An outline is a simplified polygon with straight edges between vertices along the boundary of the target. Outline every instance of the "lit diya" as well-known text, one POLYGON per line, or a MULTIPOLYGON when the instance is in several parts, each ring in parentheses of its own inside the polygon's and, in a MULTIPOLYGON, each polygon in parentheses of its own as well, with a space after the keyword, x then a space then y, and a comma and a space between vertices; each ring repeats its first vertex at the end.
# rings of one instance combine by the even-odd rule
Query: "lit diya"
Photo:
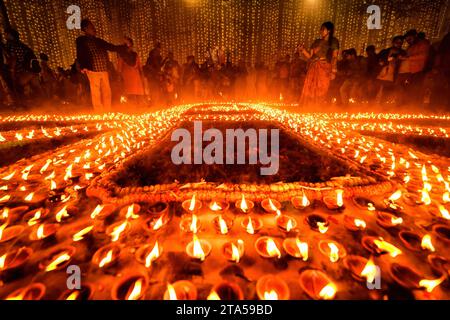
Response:
POLYGON ((47 239, 51 239, 54 237, 60 226, 57 224, 42 224, 35 226, 29 236, 30 241, 35 241, 47 239))
POLYGON ((197 300, 197 290, 191 281, 181 280, 172 284, 168 284, 165 292, 163 298, 165 300, 197 300))
POLYGON ((392 244, 386 241, 381 237, 364 236, 361 241, 363 246, 363 247, 373 254, 376 255, 388 254, 393 258, 394 258, 399 255, 403 252, 398 248, 392 244))
POLYGON ((277 217, 276 219, 277 225, 282 231, 289 232, 295 228, 296 228, 297 224, 297 221, 293 217, 286 215, 282 214, 278 216, 277 217))
POLYGON ((251 212, 252 209, 253 211, 254 206, 254 202, 250 200, 245 199, 245 197, 243 193, 242 196, 240 200, 236 201, 235 206, 239 211, 243 213, 247 213, 251 212))
POLYGON ((310 298, 317 300, 330 300, 334 298, 337 292, 336 285, 330 280, 326 274, 321 271, 317 270, 306 270, 301 273, 299 281, 301 287, 310 298))
POLYGON ((432 229, 439 239, 448 244, 450 243, 450 227, 449 227, 445 225, 434 225, 432 229))
POLYGON ((112 296, 113 300, 139 300, 143 298, 148 286, 148 282, 145 276, 141 275, 133 275, 123 279, 116 283, 112 291, 112 296))
POLYGON ((379 275, 379 269, 373 262, 372 258, 368 259, 360 256, 352 255, 348 255, 350 256, 345 257, 343 261, 344 265, 351 273, 352 277, 356 279, 357 281, 373 283, 377 275, 379 275))
POLYGON ((293 197, 291 198, 291 202, 294 207, 295 208, 299 210, 304 210, 308 208, 311 208, 311 203, 305 193, 303 193, 303 194, 300 198, 300 196, 293 197))
POLYGON ((343 189, 336 189, 334 193, 329 193, 323 197, 323 202, 328 209, 332 210, 336 210, 343 209, 344 207, 343 195, 344 191, 343 189))
POLYGON ((450 275, 450 261, 446 258, 445 257, 434 254, 429 254, 431 255, 428 255, 427 259, 431 266, 434 271, 439 274, 446 275, 450 275))
POLYGON ((349 215, 344 215, 344 220, 343 218, 344 225, 348 230, 353 231, 360 231, 366 229, 367 225, 365 221, 361 218, 349 215))
POLYGON ((217 232, 224 235, 228 233, 231 228, 233 224, 233 219, 230 217, 221 214, 213 219, 213 224, 217 232))
POLYGON ((55 214, 55 218, 56 222, 60 223, 69 219, 76 215, 78 212, 79 211, 77 207, 70 205, 66 205, 62 207, 57 209, 55 214))
POLYGON ((91 213, 90 216, 91 219, 95 219, 102 220, 111 215, 117 208, 117 206, 113 204, 108 204, 102 205, 104 204, 98 204, 91 213))
POLYGON ((402 197, 402 191, 400 190, 398 190, 388 197, 390 198, 384 200, 384 203, 386 207, 386 209, 389 209, 395 211, 401 210, 403 209, 402 207, 398 202, 402 197))
POLYGON ((320 215, 316 214, 311 214, 306 217, 305 220, 307 224, 313 230, 319 232, 323 234, 327 232, 329 227, 329 220, 324 217, 320 215))
POLYGON ((167 225, 167 224, 170 220, 169 215, 165 213, 159 216, 154 216, 147 219, 143 225, 145 230, 152 232, 155 232, 167 225))
POLYGON ((240 239, 239 239, 235 241, 230 241, 225 243, 222 248, 222 251, 227 260, 238 263, 242 257, 244 253, 244 241, 240 239))
POLYGON ((28 247, 21 247, 23 248, 16 249, 0 256, 0 273, 5 271, 17 269, 21 267, 28 261, 30 257, 33 253, 32 249, 28 247))
POLYGON ((90 238, 92 235, 92 233, 94 229, 94 225, 91 223, 85 223, 83 224, 78 226, 74 228, 73 227, 73 231, 72 240, 75 242, 81 241, 90 238))
POLYGON ((318 245, 320 252, 329 258, 330 262, 336 262, 346 256, 346 251, 344 247, 342 245, 335 241, 329 240, 321 240, 318 245))
MULTIPOLYGON (((422 238, 416 233, 409 231, 400 231, 398 235, 403 244, 409 249, 409 250, 418 252, 422 250, 422 238)), ((431 240, 428 235, 428 237, 426 237, 424 242, 424 246, 432 246, 431 241, 431 240)))
POLYGON ((258 279, 256 286, 256 290, 259 300, 288 300, 290 296, 290 291, 288 286, 284 280, 279 277, 275 275, 270 275, 270 274, 262 277, 258 279))
POLYGON ((245 229, 248 234, 255 234, 261 230, 263 226, 263 224, 262 220, 256 217, 248 216, 241 220, 241 226, 245 229))
POLYGON ((4 224, 0 226, 0 243, 4 243, 14 239, 16 238, 24 231, 25 227, 19 225, 15 225, 10 227, 8 227, 8 223, 4 223, 4 224))
POLYGON ((148 268, 152 266, 153 262, 157 260, 161 255, 163 251, 163 249, 161 245, 160 245, 158 241, 156 241, 153 245, 149 244, 141 246, 136 252, 136 259, 141 263, 142 263, 148 268))
POLYGON ((207 241, 202 239, 198 239, 198 238, 194 233, 193 237, 193 241, 190 242, 186 247, 186 252, 189 257, 202 261, 204 261, 206 257, 210 254, 212 248, 211 244, 207 241))
POLYGON ((262 208, 268 213, 275 213, 279 214, 281 207, 282 207, 280 202, 274 199, 268 198, 263 200, 262 199, 261 204, 262 208))
POLYGON ((82 301, 91 300, 94 294, 94 290, 92 285, 81 285, 81 289, 69 290, 65 291, 58 299, 59 300, 75 300, 82 301))
POLYGON ((195 214, 188 214, 183 216, 180 222, 180 228, 183 232, 190 233, 196 233, 200 230, 201 224, 199 219, 197 215, 195 214))
POLYGON ((309 252, 308 243, 302 241, 298 238, 286 238, 283 242, 283 247, 286 252, 291 256, 298 259, 302 259, 303 261, 307 261, 309 258, 309 252))
POLYGON ((397 263, 393 263, 390 268, 389 272, 391 276, 397 283, 406 288, 411 290, 418 289, 425 289, 428 293, 432 292, 434 288, 443 282, 446 276, 440 278, 431 280, 429 279, 423 279, 421 275, 415 270, 407 266, 402 265, 397 263))
POLYGON ((50 211, 47 209, 41 208, 39 208, 28 212, 24 215, 23 219, 29 226, 33 226, 39 223, 45 218, 47 217, 50 211))
POLYGON ((30 285, 23 288, 21 288, 8 295, 5 300, 41 300, 44 295, 45 295, 46 289, 45 285, 41 283, 34 283, 30 285))
POLYGON ((118 241, 121 237, 127 233, 130 227, 130 223, 126 220, 122 221, 120 221, 113 224, 109 226, 106 230, 106 234, 107 234, 111 237, 111 241, 114 242, 118 241))
POLYGON ((209 204, 209 209, 213 212, 218 213, 222 213, 226 212, 229 208, 230 207, 229 203, 225 202, 215 201, 211 201, 209 204))
POLYGON ((379 211, 378 213, 377 211, 377 221, 376 219, 377 224, 384 228, 391 228, 396 227, 404 222, 402 218, 386 212, 379 211))
POLYGON ((39 268, 47 272, 58 270, 60 270, 66 267, 72 259, 76 252, 76 248, 72 246, 62 248, 58 248, 54 250, 43 259, 39 264, 39 268))
POLYGON ((446 220, 450 220, 450 213, 444 205, 442 205, 438 204, 436 209, 430 209, 429 212, 435 216, 446 220))
POLYGON ((146 212, 153 215, 157 215, 159 216, 164 214, 168 214, 169 205, 165 202, 158 202, 154 204, 149 206, 150 207, 146 208, 146 212))
POLYGON ((265 258, 281 258, 281 252, 276 242, 273 238, 267 236, 263 236, 263 237, 258 238, 255 243, 255 248, 259 255, 265 258))
POLYGON ((182 208, 187 212, 193 214, 197 212, 201 209, 202 205, 202 202, 196 199, 196 195, 195 192, 190 200, 186 200, 182 202, 182 208))
POLYGON ((122 208, 119 213, 122 218, 134 220, 134 219, 138 219, 139 217, 138 213, 141 211, 141 206, 137 204, 132 204, 122 208))
POLYGON ((98 249, 94 254, 92 258, 92 263, 100 268, 106 268, 114 266, 117 262, 118 262, 121 250, 120 246, 116 244, 109 244, 98 249))
POLYGON ((377 210, 375 202, 372 201, 372 200, 362 197, 353 197, 353 203, 359 208, 363 210, 371 211, 372 212, 377 210))
POLYGON ((47 195, 43 193, 30 192, 24 196, 23 201, 26 205, 34 206, 38 206, 44 203, 47 199, 47 195))
POLYGON ((227 301, 238 300, 242 300, 244 299, 244 295, 240 287, 240 286, 235 283, 230 282, 226 281, 223 281, 214 286, 211 291, 207 298, 207 300, 223 300, 227 301))
POLYGON ((30 207, 26 206, 21 206, 12 208, 5 207, 0 210, 0 223, 5 223, 3 222, 9 221, 9 223, 15 222, 16 221, 22 219, 24 213, 28 211, 30 207))

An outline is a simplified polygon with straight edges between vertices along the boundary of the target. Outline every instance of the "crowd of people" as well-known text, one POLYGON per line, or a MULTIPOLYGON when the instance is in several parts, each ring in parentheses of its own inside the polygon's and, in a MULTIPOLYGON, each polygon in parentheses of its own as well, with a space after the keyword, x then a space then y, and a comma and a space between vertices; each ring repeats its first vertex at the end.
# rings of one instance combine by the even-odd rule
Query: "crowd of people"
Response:
POLYGON ((21 41, 19 33, 13 29, 5 29, 6 43, 0 38, 0 107, 2 111, 26 110, 30 105, 52 101, 76 105, 90 105, 96 113, 113 111, 118 103, 131 103, 145 107, 155 105, 167 105, 198 101, 278 101, 308 105, 336 104, 344 111, 352 104, 364 103, 394 107, 413 105, 450 108, 450 32, 438 43, 432 44, 423 32, 409 30, 406 34, 394 36, 390 48, 380 49, 370 44, 362 54, 354 48, 341 50, 339 40, 334 36, 335 28, 332 22, 323 22, 319 33, 320 37, 309 46, 299 45, 291 55, 279 56, 272 68, 259 61, 253 66, 242 60, 233 63, 229 52, 219 48, 209 51, 202 63, 197 62, 195 56, 188 56, 181 65, 170 50, 164 58, 161 43, 156 43, 143 64, 134 48, 133 39, 126 37, 121 45, 113 45, 97 37, 94 24, 85 18, 80 25, 84 34, 76 40, 77 58, 69 69, 58 67, 55 71, 50 67, 48 55, 42 53, 38 56, 25 44, 21 41), (117 64, 111 63, 109 52, 117 54, 117 64))

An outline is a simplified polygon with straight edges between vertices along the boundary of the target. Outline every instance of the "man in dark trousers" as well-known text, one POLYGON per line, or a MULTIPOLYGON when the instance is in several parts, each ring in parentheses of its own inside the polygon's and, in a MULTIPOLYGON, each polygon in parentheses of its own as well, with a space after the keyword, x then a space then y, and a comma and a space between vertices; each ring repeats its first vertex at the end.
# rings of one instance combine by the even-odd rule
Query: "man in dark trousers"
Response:
POLYGON ((78 37, 76 41, 77 55, 77 60, 80 65, 81 71, 86 74, 89 80, 91 92, 92 103, 94 111, 98 113, 111 112, 111 89, 109 80, 108 69, 109 60, 108 51, 123 53, 126 49, 126 45, 118 46, 109 43, 97 37, 95 27, 91 21, 87 19, 83 19, 81 23, 81 28, 85 35, 78 37))

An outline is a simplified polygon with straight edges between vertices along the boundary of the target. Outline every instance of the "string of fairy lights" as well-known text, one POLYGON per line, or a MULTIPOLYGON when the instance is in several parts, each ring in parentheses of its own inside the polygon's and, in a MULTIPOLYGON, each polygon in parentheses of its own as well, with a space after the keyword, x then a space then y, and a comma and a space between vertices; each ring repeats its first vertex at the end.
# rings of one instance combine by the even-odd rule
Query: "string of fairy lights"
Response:
POLYGON ((334 21, 337 29, 336 34, 343 48, 355 47, 359 53, 369 44, 373 44, 380 48, 387 46, 393 35, 402 34, 408 29, 413 28, 426 32, 430 38, 436 40, 442 27, 449 4, 446 0, 420 0, 424 5, 419 11, 400 16, 390 0, 211 0, 18 0, 4 0, 11 24, 17 28, 21 35, 23 41, 29 45, 38 53, 43 52, 50 56, 52 66, 70 67, 75 58, 75 39, 82 33, 78 30, 68 30, 66 26, 68 15, 66 11, 67 7, 74 4, 81 8, 83 17, 88 17, 96 24, 98 35, 109 41, 121 43, 124 36, 131 36, 143 64, 155 42, 161 41, 164 55, 171 49, 177 60, 184 63, 186 56, 194 54, 199 62, 204 61, 207 51, 216 47, 224 48, 236 63, 239 58, 253 64, 259 60, 271 65, 276 61, 278 54, 293 53, 297 45, 302 43, 308 46, 318 35, 320 24, 328 20, 334 21), (368 30, 366 24, 368 15, 366 9, 369 4, 377 4, 381 7, 382 30, 368 30))

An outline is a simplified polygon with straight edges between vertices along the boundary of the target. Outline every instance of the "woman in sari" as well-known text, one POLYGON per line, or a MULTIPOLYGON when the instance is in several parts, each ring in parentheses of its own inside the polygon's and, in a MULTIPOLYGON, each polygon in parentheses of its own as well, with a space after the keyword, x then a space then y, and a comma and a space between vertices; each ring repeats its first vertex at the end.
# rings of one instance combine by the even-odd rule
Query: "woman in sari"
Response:
POLYGON ((298 50, 302 55, 308 59, 308 68, 301 96, 301 102, 306 104, 323 102, 329 90, 331 80, 335 79, 337 68, 337 60, 339 49, 339 41, 334 36, 335 29, 333 22, 326 22, 322 24, 320 31, 320 38, 314 41, 309 51, 304 48, 304 46, 299 46, 298 50))

